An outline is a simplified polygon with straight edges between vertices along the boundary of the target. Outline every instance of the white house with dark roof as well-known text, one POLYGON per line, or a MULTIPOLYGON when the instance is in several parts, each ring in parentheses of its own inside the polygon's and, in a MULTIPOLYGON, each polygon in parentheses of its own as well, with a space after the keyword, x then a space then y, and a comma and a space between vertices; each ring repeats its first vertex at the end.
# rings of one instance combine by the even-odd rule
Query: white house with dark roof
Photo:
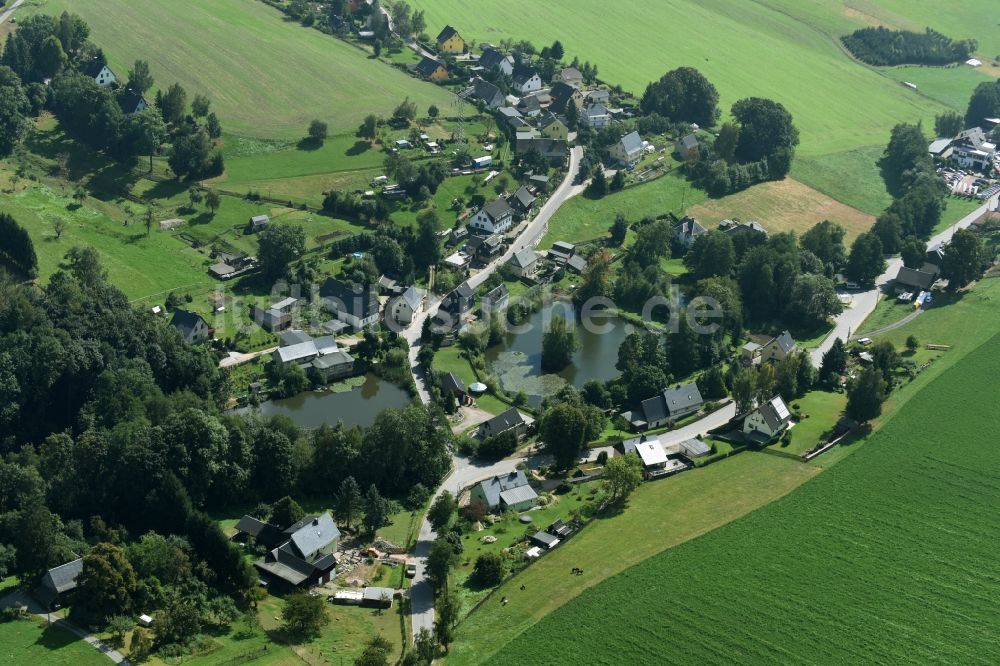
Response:
POLYGON ((514 61, 512 57, 504 54, 493 46, 489 46, 484 49, 479 61, 479 65, 487 70, 498 69, 503 75, 508 76, 512 74, 514 67, 514 61))
POLYGON ((489 510, 502 512, 507 510, 522 511, 529 509, 537 500, 537 495, 530 485, 523 471, 517 470, 504 475, 498 475, 483 481, 473 487, 470 493, 471 502, 481 501, 489 510))
POLYGON ((332 314, 338 319, 353 327, 356 332, 375 324, 380 320, 381 313, 375 285, 348 284, 329 277, 320 289, 320 296, 322 300, 322 307, 332 314))
POLYGON ((104 61, 97 57, 95 57, 82 68, 83 73, 93 79, 100 87, 107 87, 111 86, 117 82, 117 78, 113 72, 104 61))
POLYGON ((774 396, 743 417, 742 433, 752 439, 764 442, 769 441, 782 433, 791 424, 791 414, 786 404, 780 396, 774 396))
POLYGON ((542 81, 538 73, 533 67, 526 65, 516 65, 513 70, 512 75, 512 88, 519 94, 524 95, 542 89, 542 81))
POLYGON ((623 137, 609 148, 609 155, 613 159, 620 165, 626 167, 632 167, 639 161, 642 156, 644 149, 643 141, 638 133, 634 131, 623 137))
POLYGON ((399 324, 409 325, 412 321, 414 316, 422 310, 424 302, 424 292, 415 286, 410 286, 404 293, 393 299, 390 306, 391 318, 399 324))
POLYGON ((690 248, 694 243, 697 238, 707 232, 707 229, 699 223, 696 219, 685 216, 674 226, 674 235, 677 242, 685 247, 690 248))
POLYGON ((181 334, 186 343, 192 344, 204 341, 210 336, 211 330, 208 324, 200 314, 184 310, 178 309, 174 311, 170 324, 181 334))
POLYGON ((594 104, 584 108, 579 115, 580 122, 583 126, 596 129, 605 127, 609 125, 611 121, 611 115, 607 107, 602 104, 594 104))
POLYGON ((692 383, 665 390, 659 395, 642 401, 637 409, 623 414, 636 430, 645 430, 658 428, 699 410, 704 402, 696 383, 692 383))
POLYGON ((526 248, 515 253, 511 258, 508 264, 515 275, 520 278, 534 276, 537 271, 539 263, 539 255, 533 248, 526 248))
POLYGON ((485 317, 494 312, 499 312, 505 309, 509 303, 509 291, 505 284, 500 284, 485 295, 482 300, 481 308, 485 317))
POLYGON ((504 233, 510 229, 513 221, 514 211, 503 197, 498 197, 497 199, 483 207, 470 219, 469 227, 485 231, 491 234, 498 233, 504 233))
POLYGON ((760 357, 762 362, 775 362, 783 360, 789 355, 797 350, 797 345, 787 329, 776 337, 764 344, 760 350, 760 357))

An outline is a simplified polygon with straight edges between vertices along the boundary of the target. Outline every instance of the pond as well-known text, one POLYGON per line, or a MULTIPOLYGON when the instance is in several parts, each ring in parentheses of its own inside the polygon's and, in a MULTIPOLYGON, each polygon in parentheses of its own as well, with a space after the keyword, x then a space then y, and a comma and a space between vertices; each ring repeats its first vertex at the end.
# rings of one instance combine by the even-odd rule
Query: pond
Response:
POLYGON ((589 328, 581 325, 572 325, 579 345, 573 356, 572 363, 558 373, 546 374, 541 371, 541 350, 544 331, 554 316, 565 316, 568 323, 576 324, 577 318, 570 303, 555 302, 532 314, 520 332, 508 334, 504 342, 486 350, 486 360, 491 370, 498 378, 503 389, 513 394, 523 389, 531 406, 538 406, 543 398, 554 394, 568 383, 579 389, 588 381, 595 379, 606 381, 616 377, 621 373, 615 368, 619 347, 627 335, 635 330, 634 326, 612 315, 591 315, 589 328))
POLYGON ((363 377, 355 378, 355 382, 364 381, 359 386, 348 391, 307 391, 290 398, 270 400, 260 404, 259 413, 263 416, 282 414, 289 416, 299 427, 312 428, 325 424, 334 425, 340 420, 347 426, 359 425, 366 428, 372 424, 379 413, 388 408, 403 408, 411 401, 410 394, 403 388, 369 373, 363 377))

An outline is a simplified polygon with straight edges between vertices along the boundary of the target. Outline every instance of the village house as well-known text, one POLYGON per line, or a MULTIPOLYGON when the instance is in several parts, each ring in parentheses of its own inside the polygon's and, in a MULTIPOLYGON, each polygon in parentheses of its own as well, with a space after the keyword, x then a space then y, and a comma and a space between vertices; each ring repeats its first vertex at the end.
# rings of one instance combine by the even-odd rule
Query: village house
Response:
POLYGON ((464 404, 470 397, 462 380, 452 372, 448 372, 441 376, 440 383, 440 388, 443 396, 455 398, 459 404, 464 404))
POLYGON ((198 343, 208 339, 211 334, 211 329, 202 316, 196 313, 180 309, 174 311, 170 324, 180 333, 185 342, 192 344, 198 343))
POLYGON ((663 477, 687 469, 688 465, 679 460, 670 458, 668 452, 658 438, 644 436, 623 441, 621 447, 624 454, 632 453, 638 456, 642 463, 644 476, 648 480, 663 477))
POLYGON ((553 113, 560 114, 565 113, 569 103, 573 103, 578 109, 583 106, 583 94, 579 87, 561 81, 555 83, 549 91, 550 100, 549 111, 553 113))
POLYGON ((529 278, 534 276, 538 270, 539 260, 539 255, 534 249, 526 248, 515 253, 511 258, 508 264, 515 275, 519 278, 529 278))
POLYGON ((569 131, 567 127, 559 117, 551 113, 547 113, 538 121, 538 127, 542 136, 551 139, 567 140, 569 131))
POLYGON ((293 297, 287 297, 265 309, 259 307, 255 304, 251 306, 250 313, 252 320, 267 331, 274 333, 284 330, 291 326, 294 310, 299 300, 293 297))
POLYGON ((285 541, 281 528, 274 525, 260 520, 250 515, 244 515, 237 523, 234 528, 236 532, 231 540, 241 543, 254 543, 270 549, 285 541))
POLYGON ((408 325, 413 321, 413 317, 422 310, 424 302, 424 292, 415 286, 410 286, 406 291, 392 300, 390 310, 392 319, 398 323, 404 325, 408 325))
POLYGON ((250 218, 248 225, 248 231, 251 233, 256 233, 263 230, 268 226, 270 221, 268 215, 258 215, 250 218))
POLYGON ((494 47, 489 46, 484 49, 478 64, 486 70, 498 69, 504 76, 509 76, 513 73, 514 61, 512 57, 504 54, 494 47))
POLYGON ((603 105, 607 107, 610 103, 610 94, 608 90, 604 89, 594 89, 586 92, 584 98, 585 105, 588 106, 599 104, 603 105))
POLYGON ((911 289, 919 291, 929 291, 937 279, 938 270, 936 266, 930 265, 925 265, 925 269, 915 269, 901 266, 894 280, 897 290, 906 290, 911 289))
POLYGON ((470 502, 481 502, 491 511, 502 513, 506 511, 523 511, 532 507, 537 501, 537 495, 530 485, 523 471, 517 470, 504 475, 499 475, 483 481, 473 487, 470 493, 470 502))
POLYGON ((216 262, 208 270, 210 275, 220 280, 228 280, 251 271, 256 268, 257 264, 256 259, 248 256, 244 253, 240 252, 231 253, 227 252, 220 252, 215 255, 216 262))
POLYGON ((473 87, 473 96, 483 102, 486 107, 490 109, 499 108, 505 104, 505 97, 501 90, 495 85, 478 77, 474 82, 473 87))
POLYGON ((698 157, 700 150, 700 143, 695 134, 691 133, 684 136, 675 142, 675 152, 682 160, 686 160, 698 157))
POLYGON ((985 172, 990 171, 992 166, 992 159, 996 152, 996 145, 988 140, 986 134, 982 128, 977 127, 963 130, 951 143, 952 153, 952 159, 959 167, 967 169, 974 169, 985 172))
POLYGON ((559 74, 559 78, 561 81, 574 86, 579 87, 583 84, 583 75, 580 70, 574 67, 568 67, 560 70, 559 74))
POLYGON ((85 75, 91 78, 101 87, 107 87, 111 86, 117 82, 116 76, 103 60, 99 57, 94 57, 82 70, 85 75))
POLYGON ((583 256, 579 254, 575 254, 567 260, 565 265, 567 269, 577 274, 581 274, 586 270, 587 262, 583 256))
POLYGON ((122 111, 126 116, 138 114, 148 108, 148 104, 142 95, 132 88, 127 88, 120 94, 118 99, 119 105, 122 111))
POLYGON ((757 233, 762 234, 767 238, 768 232, 757 220, 752 220, 745 222, 729 219, 723 219, 718 226, 718 230, 722 231, 732 236, 743 233, 757 233))
POLYGON ((280 347, 272 353, 273 362, 281 369, 296 364, 307 373, 313 373, 320 381, 327 382, 352 375, 354 371, 354 359, 350 354, 341 349, 332 335, 314 338, 303 331, 286 331, 279 336, 280 347))
POLYGON ((659 395, 642 401, 637 409, 622 414, 635 430, 656 429, 678 419, 698 411, 703 404, 703 399, 696 384, 692 382, 688 384, 666 389, 659 395))
POLYGON ((351 326, 354 330, 358 331, 378 323, 381 313, 375 285, 346 284, 334 278, 328 278, 320 288, 320 296, 322 300, 322 307, 340 320, 351 326))
POLYGON ((436 324, 454 331, 460 327, 463 319, 473 309, 475 301, 475 292, 467 282, 464 282, 447 294, 441 302, 434 318, 436 324))
POLYGON ((556 241, 547 252, 547 258, 554 263, 558 265, 563 265, 576 253, 575 245, 564 241, 556 241))
POLYGON ((691 217, 685 216, 674 226, 674 237, 679 244, 687 248, 692 246, 697 238, 708 231, 698 221, 691 217))
POLYGON ((517 409, 512 407, 504 412, 488 420, 481 425, 479 431, 479 435, 481 439, 486 439, 512 430, 516 435, 521 436, 527 431, 528 423, 523 416, 517 409))
POLYGON ((745 436, 754 441, 765 443, 772 440, 783 432, 791 422, 791 415, 786 405, 780 396, 776 396, 762 404, 743 417, 742 431, 745 436))
POLYGON ((522 115, 530 118, 534 118, 540 116, 542 112, 542 102, 539 94, 532 94, 522 97, 519 101, 516 108, 522 115))
POLYGON ((928 151, 932 158, 940 160, 947 160, 953 155, 952 138, 938 138, 929 144, 928 151))
POLYGON ((505 233, 512 226, 514 211, 503 197, 498 197, 497 199, 483 207, 471 218, 469 226, 490 233, 505 233))
POLYGON ((513 70, 512 75, 512 88, 521 95, 523 95, 540 90, 542 87, 542 81, 537 71, 532 67, 528 65, 516 65, 513 70))
POLYGON ((536 199, 535 195, 525 186, 520 186, 508 199, 508 203, 522 216, 527 215, 530 211, 536 199))
POLYGON ((501 235, 494 234, 490 235, 475 235, 471 236, 463 249, 463 253, 467 256, 479 260, 480 262, 487 263, 494 257, 498 256, 503 251, 503 238, 501 235))
POLYGON ((467 227, 463 226, 459 226, 451 229, 445 242, 449 245, 455 245, 467 239, 469 235, 467 227))
POLYGON ((500 284, 485 295, 482 300, 481 307, 484 317, 488 317, 491 313, 503 311, 509 305, 509 291, 505 284, 500 284))
POLYGON ((254 563, 266 583, 278 582, 293 588, 304 588, 329 582, 334 572, 337 562, 335 554, 341 533, 328 512, 318 516, 307 516, 282 532, 286 540, 283 544, 270 550, 260 559, 254 563))
POLYGON ((749 341, 741 347, 741 360, 746 365, 759 365, 761 362, 761 353, 762 345, 752 341, 749 341))
POLYGON ((797 346, 789 331, 786 330, 763 345, 760 351, 761 362, 780 362, 797 350, 797 346))
POLYGON ((77 588, 77 579, 83 568, 83 558, 79 558, 48 570, 43 576, 34 595, 45 607, 50 609, 58 606, 66 606, 70 597, 77 588))
POLYGON ((580 112, 579 119, 583 126, 595 129, 606 127, 611 123, 611 115, 607 107, 602 104, 595 104, 586 107, 580 112))
POLYGON ((523 137, 519 131, 516 140, 515 148, 518 155, 523 155, 535 150, 552 166, 561 166, 565 163, 568 152, 568 141, 545 138, 529 135, 523 137))
POLYGON ((515 107, 509 106, 504 106, 496 110, 500 120, 504 123, 511 129, 515 131, 524 128, 528 126, 521 113, 515 107))
POLYGON ((610 147, 609 152, 610 157, 623 167, 630 168, 634 166, 642 157, 644 150, 643 141, 638 133, 633 131, 623 137, 617 142, 610 147))
POLYGON ((456 29, 447 24, 438 35, 436 39, 437 49, 439 53, 454 55, 458 55, 466 52, 466 43, 456 29))
POLYGON ((415 71, 419 77, 426 80, 438 82, 447 80, 450 77, 448 71, 444 64, 437 60, 425 56, 415 67, 415 71))

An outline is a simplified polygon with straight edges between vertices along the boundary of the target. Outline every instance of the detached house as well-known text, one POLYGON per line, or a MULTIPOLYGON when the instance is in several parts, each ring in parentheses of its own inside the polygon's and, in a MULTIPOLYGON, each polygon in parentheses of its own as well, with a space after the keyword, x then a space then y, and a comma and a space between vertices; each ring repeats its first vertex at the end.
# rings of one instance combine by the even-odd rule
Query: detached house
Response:
POLYGON ((529 247, 514 254, 510 260, 509 265, 514 274, 520 278, 526 278, 534 276, 537 271, 539 262, 539 256, 537 252, 529 247))
POLYGON ((116 77, 112 71, 102 59, 95 57, 88 64, 83 67, 83 73, 87 76, 94 79, 97 84, 102 87, 109 87, 117 82, 116 77))
POLYGON ((293 311, 299 300, 293 297, 288 297, 276 303, 266 309, 253 305, 250 312, 253 321, 269 332, 276 333, 290 327, 292 323, 293 311))
POLYGON ((495 436, 510 431, 514 431, 516 435, 521 436, 526 432, 528 423, 517 409, 513 407, 485 422, 480 426, 479 435, 483 439, 495 436))
POLYGON ((760 355, 762 362, 777 362, 783 360, 788 356, 797 350, 797 346, 790 333, 786 330, 776 337, 764 344, 760 350, 760 355))
POLYGON ((659 395, 642 401, 638 409, 631 412, 625 412, 623 415, 636 430, 655 429, 699 410, 704 402, 696 383, 692 383, 671 389, 666 389, 659 395))
POLYGON ((377 291, 374 285, 347 284, 333 278, 328 278, 319 291, 322 302, 322 307, 332 314, 341 321, 353 327, 355 331, 359 331, 377 323, 380 318, 380 306, 377 296, 377 291))
POLYGON ((579 119, 583 126, 596 129, 605 127, 609 125, 611 121, 611 115, 607 107, 602 104, 594 104, 583 109, 580 113, 579 119))
POLYGON ((903 266, 901 266, 895 278, 894 282, 896 287, 902 289, 914 289, 920 291, 929 291, 937 279, 937 267, 932 265, 925 265, 925 269, 914 269, 903 266))
POLYGON ((538 123, 538 126, 542 136, 551 139, 556 139, 564 141, 568 140, 568 128, 558 116, 548 113, 543 116, 538 123))
POLYGON ((466 43, 454 27, 447 25, 439 34, 436 39, 437 48, 439 53, 458 55, 464 53, 466 49, 466 43))
POLYGON ((780 396, 775 397, 759 406, 744 417, 742 431, 748 438, 763 442, 767 442, 781 434, 787 428, 791 421, 791 415, 786 405, 780 396))
POLYGON ((423 307, 424 299, 424 295, 423 291, 414 286, 410 286, 403 294, 393 299, 390 307, 392 319, 400 324, 408 325, 412 322, 413 318, 423 307))
POLYGON ((536 199, 535 195, 525 186, 521 186, 509 198, 509 204, 521 214, 526 215, 531 209, 536 199))
POLYGON ((192 344, 201 342, 207 339, 211 333, 211 330, 207 323, 199 314, 193 312, 177 309, 174 313, 170 323, 181 335, 185 342, 192 344))
POLYGON ((609 148, 609 156, 620 165, 627 168, 633 167, 641 158, 644 150, 643 140, 637 132, 631 132, 623 137, 609 148))
POLYGON ((559 74, 559 77, 562 82, 578 87, 583 84, 583 75, 580 70, 574 67, 568 67, 562 69, 559 74))
POLYGON ((483 481, 473 487, 470 493, 471 502, 482 502, 490 511, 503 512, 508 510, 515 511, 523 511, 532 507, 537 502, 537 495, 530 485, 523 471, 519 470, 502 476, 498 475, 483 481))
POLYGON ((708 231, 698 221, 691 217, 685 216, 674 226, 674 234, 675 238, 679 244, 685 247, 690 248, 694 243, 697 238, 708 231))
POLYGON ((685 136, 678 140, 675 144, 675 153, 683 160, 694 158, 699 155, 700 147, 700 143, 697 137, 692 133, 685 136))
POLYGON ((492 109, 502 107, 505 103, 505 97, 499 88, 495 85, 478 77, 473 84, 473 94, 475 98, 481 100, 486 107, 492 109))
POLYGON ((509 303, 509 290, 505 284, 501 284, 483 296, 481 309, 485 317, 494 312, 499 312, 505 309, 509 303))
POLYGON ((443 81, 449 79, 449 74, 447 68, 439 61, 425 56, 415 67, 416 72, 422 79, 433 81, 443 81))
POLYGON ((479 229, 491 233, 504 233, 512 226, 514 211, 503 197, 499 197, 484 207, 472 217, 469 226, 475 229, 479 229))
POLYGON ((53 608, 57 603, 65 607, 67 598, 77 589, 77 579, 83 568, 83 558, 79 558, 48 570, 42 578, 34 595, 48 608, 53 608))
POLYGON ((512 74, 514 67, 514 62, 512 57, 504 54, 493 46, 485 48, 479 61, 479 65, 487 70, 498 69, 503 75, 508 76, 512 74))
POLYGON ((248 225, 248 231, 251 233, 256 233, 268 227, 270 222, 268 215, 258 215, 250 218, 248 225))
POLYGON ((306 588, 314 585, 327 583, 332 578, 337 562, 335 555, 341 533, 328 512, 318 516, 307 516, 282 532, 286 541, 279 546, 268 551, 263 558, 256 561, 255 565, 266 582, 278 582, 294 588, 306 588))
POLYGON ((512 74, 512 87, 519 94, 524 95, 542 89, 542 81, 538 73, 533 67, 526 65, 518 65, 514 67, 512 74))
POLYGON ((549 93, 551 100, 549 108, 550 112, 560 114, 565 112, 568 104, 573 102, 579 109, 583 104, 584 95, 578 87, 561 81, 554 84, 551 88, 549 93))
POLYGON ((119 105, 122 111, 125 115, 133 115, 141 112, 148 108, 148 104, 142 95, 132 88, 128 88, 120 94, 118 99, 119 105))

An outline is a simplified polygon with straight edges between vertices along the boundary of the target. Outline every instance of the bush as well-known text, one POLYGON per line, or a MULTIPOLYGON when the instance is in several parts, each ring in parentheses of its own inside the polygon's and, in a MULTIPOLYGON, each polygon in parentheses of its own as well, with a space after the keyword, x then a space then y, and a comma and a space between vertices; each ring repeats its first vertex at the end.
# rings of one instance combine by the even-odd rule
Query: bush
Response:
POLYGON ((569 482, 564 481, 559 484, 555 490, 556 494, 560 494, 560 495, 568 493, 572 491, 573 487, 569 482))
POLYGON ((598 455, 596 461, 600 465, 605 465, 608 460, 608 455, 607 451, 601 451, 598 455))
POLYGON ((473 579, 480 585, 487 587, 493 587, 499 585, 502 581, 506 573, 507 568, 505 558, 499 554, 494 552, 487 552, 477 558, 473 571, 473 579))

